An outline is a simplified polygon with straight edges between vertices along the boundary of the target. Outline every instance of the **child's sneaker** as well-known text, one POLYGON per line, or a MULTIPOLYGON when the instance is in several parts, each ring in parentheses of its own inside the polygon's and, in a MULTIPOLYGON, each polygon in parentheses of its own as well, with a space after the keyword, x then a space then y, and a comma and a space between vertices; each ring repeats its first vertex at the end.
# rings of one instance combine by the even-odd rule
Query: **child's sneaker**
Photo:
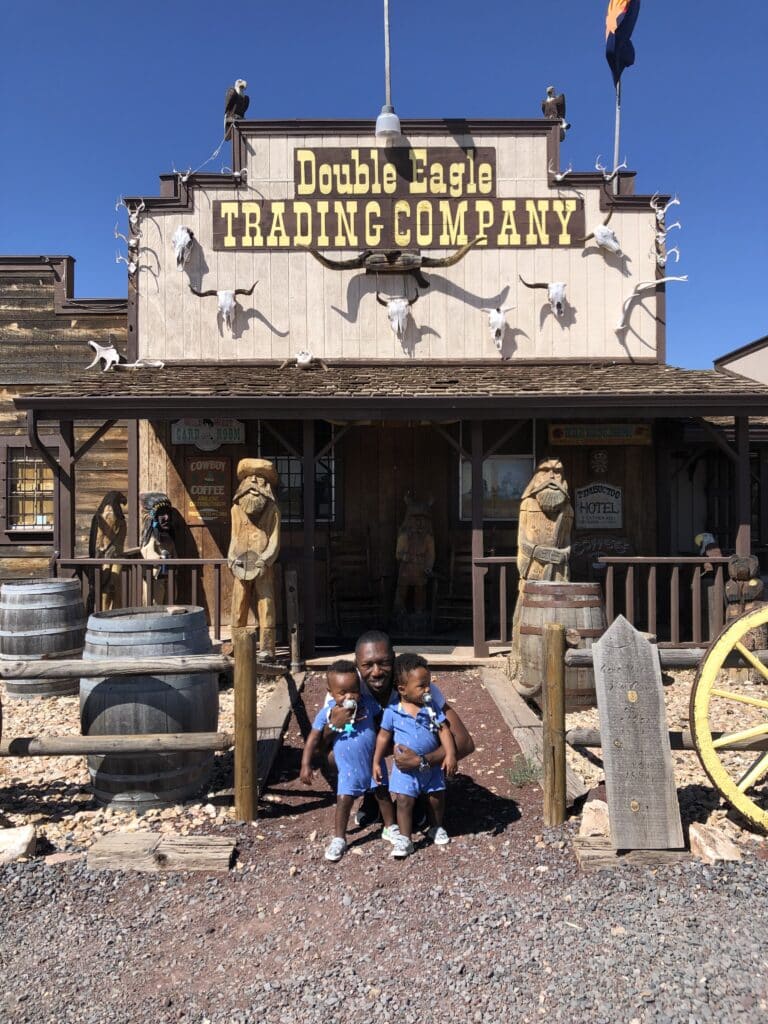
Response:
POLYGON ((391 843, 394 845, 401 836, 401 834, 398 825, 395 824, 388 827, 384 827, 381 834, 382 839, 391 843))
POLYGON ((404 858, 413 853, 414 849, 412 841, 404 835, 399 834, 393 844, 393 849, 391 855, 394 858, 404 858))
POLYGON ((340 837, 334 837, 325 849, 325 859, 329 861, 335 862, 340 860, 346 851, 347 845, 345 839, 340 837))
POLYGON ((428 837, 435 845, 440 846, 448 845, 450 842, 450 838, 444 827, 434 827, 429 829, 427 833, 428 837))

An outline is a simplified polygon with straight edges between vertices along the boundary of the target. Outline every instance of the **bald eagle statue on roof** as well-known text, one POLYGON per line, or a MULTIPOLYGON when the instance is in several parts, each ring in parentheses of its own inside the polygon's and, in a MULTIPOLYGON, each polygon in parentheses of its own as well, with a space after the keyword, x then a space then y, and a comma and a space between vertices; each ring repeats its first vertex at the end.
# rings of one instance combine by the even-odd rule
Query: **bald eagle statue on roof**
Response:
POLYGON ((546 90, 546 95, 541 104, 542 112, 546 119, 561 121, 560 142, 565 138, 565 131, 570 128, 570 124, 566 120, 566 102, 564 93, 556 94, 555 87, 550 85, 546 90))
POLYGON ((249 97, 244 93, 248 83, 242 79, 237 79, 233 87, 228 88, 225 99, 225 112, 224 117, 225 139, 230 139, 232 124, 244 117, 249 105, 249 97))

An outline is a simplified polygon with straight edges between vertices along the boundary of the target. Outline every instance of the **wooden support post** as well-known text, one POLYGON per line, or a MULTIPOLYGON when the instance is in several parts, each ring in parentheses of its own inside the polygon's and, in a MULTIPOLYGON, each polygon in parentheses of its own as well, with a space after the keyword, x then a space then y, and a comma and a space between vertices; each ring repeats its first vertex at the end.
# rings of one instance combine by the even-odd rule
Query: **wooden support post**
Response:
POLYGON ((483 509, 483 423, 475 419, 471 425, 471 474, 472 554, 473 565, 472 570, 473 644, 475 657, 488 657, 489 649, 485 634, 485 599, 484 578, 488 568, 474 565, 474 561, 484 556, 483 509))
POLYGON ((565 686, 565 627, 557 624, 547 624, 544 631, 545 677, 543 712, 543 762, 544 822, 546 826, 556 826, 565 822, 566 812, 565 704, 564 692, 565 686))
POLYGON ((257 820, 258 792, 257 737, 256 651, 256 636, 253 630, 242 628, 235 631, 234 642, 235 751, 234 760, 235 813, 238 820, 249 822, 257 820))
POLYGON ((735 428, 738 456, 736 490, 736 526, 735 551, 737 555, 746 556, 751 555, 751 485, 749 451, 749 418, 741 416, 735 418, 735 428))
POLYGON ((60 426, 61 443, 59 454, 59 462, 60 468, 57 481, 59 526, 57 550, 59 550, 62 558, 73 558, 75 541, 75 492, 74 425, 72 420, 62 420, 60 426))
POLYGON ((303 424, 303 598, 304 624, 304 655, 306 659, 313 657, 315 652, 315 604, 316 600, 315 585, 315 424, 313 420, 305 420, 303 424))

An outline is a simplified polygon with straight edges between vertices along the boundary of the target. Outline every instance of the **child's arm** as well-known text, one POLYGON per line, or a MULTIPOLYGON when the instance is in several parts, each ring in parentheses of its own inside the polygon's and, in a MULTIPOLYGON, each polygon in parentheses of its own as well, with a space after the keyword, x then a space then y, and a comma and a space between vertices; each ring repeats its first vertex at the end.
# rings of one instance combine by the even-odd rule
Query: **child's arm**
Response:
POLYGON ((312 766, 313 758, 318 748, 322 734, 321 730, 313 728, 310 732, 305 743, 302 759, 300 773, 300 781, 306 785, 311 785, 314 773, 312 766))
POLYGON ((457 753, 455 741, 447 721, 443 721, 439 735, 441 745, 444 751, 444 758, 442 764, 443 769, 447 777, 452 777, 456 774, 457 768, 457 753))
POLYGON ((381 762, 385 754, 392 737, 393 733, 383 727, 379 729, 377 737, 373 760, 372 774, 375 781, 381 785, 382 777, 381 762))

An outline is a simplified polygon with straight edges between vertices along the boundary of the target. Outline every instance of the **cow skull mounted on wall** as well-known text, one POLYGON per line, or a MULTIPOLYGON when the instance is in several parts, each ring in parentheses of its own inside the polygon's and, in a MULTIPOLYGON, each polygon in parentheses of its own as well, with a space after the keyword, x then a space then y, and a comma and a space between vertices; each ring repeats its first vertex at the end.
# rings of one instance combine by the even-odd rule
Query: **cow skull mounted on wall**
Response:
POLYGON ((488 322, 493 342, 498 351, 502 353, 504 334, 507 326, 505 317, 506 313, 517 307, 513 306, 503 308, 499 307, 487 309, 484 307, 482 311, 488 315, 488 322))
POLYGON ((560 282, 554 282, 548 283, 544 282, 528 283, 519 274, 519 279, 524 286, 531 289, 547 289, 547 296, 551 310, 556 316, 560 318, 564 315, 565 309, 565 295, 566 283, 560 282))
POLYGON ((220 290, 209 290, 201 292, 195 289, 190 285, 190 291, 198 297, 216 296, 218 300, 218 314, 230 332, 234 334, 234 324, 237 308, 237 296, 245 295, 251 296, 258 282, 256 280, 250 289, 220 290))
POLYGON ((171 243, 174 253, 177 267, 180 271, 184 269, 189 259, 194 246, 195 238, 194 234, 191 229, 183 225, 179 225, 176 229, 171 239, 171 243))
POLYGON ((386 299, 382 298, 377 290, 376 295, 377 302, 386 308, 388 318, 391 329, 399 341, 403 344, 407 328, 408 319, 411 314, 412 307, 418 299, 419 295, 418 290, 412 301, 405 296, 396 296, 386 299))

